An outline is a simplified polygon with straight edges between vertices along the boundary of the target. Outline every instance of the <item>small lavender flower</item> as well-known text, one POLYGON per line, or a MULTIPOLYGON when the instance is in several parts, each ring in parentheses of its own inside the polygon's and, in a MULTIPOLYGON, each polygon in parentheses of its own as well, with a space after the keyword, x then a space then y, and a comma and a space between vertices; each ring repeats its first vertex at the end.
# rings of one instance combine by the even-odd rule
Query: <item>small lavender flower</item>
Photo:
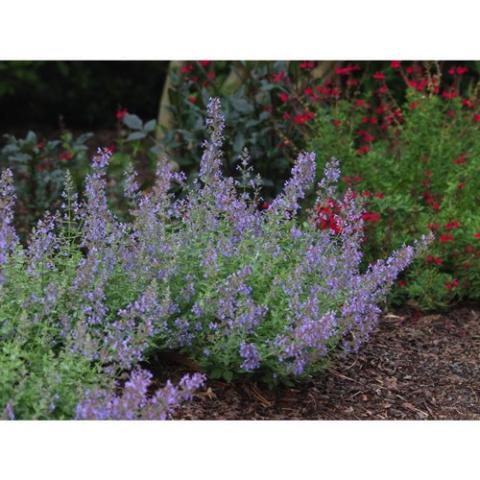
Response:
POLYGON ((252 343, 247 343, 243 342, 240 346, 239 353, 243 360, 242 365, 241 363, 241 368, 246 371, 252 371, 256 369, 260 366, 260 357, 256 345, 252 343))
POLYGON ((304 198, 307 191, 314 183, 316 165, 315 158, 315 154, 313 153, 300 153, 292 170, 292 177, 286 182, 283 193, 274 199, 268 211, 271 214, 279 213, 283 216, 290 218, 300 209, 299 201, 304 198))

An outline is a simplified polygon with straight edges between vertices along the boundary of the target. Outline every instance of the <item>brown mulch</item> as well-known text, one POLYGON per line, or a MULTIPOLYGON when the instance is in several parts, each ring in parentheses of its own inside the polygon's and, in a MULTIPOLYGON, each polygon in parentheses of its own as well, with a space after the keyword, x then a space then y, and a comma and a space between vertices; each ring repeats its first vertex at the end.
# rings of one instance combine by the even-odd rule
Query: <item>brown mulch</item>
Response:
MULTIPOLYGON (((480 419, 480 309, 469 307, 462 307, 446 313, 420 315, 410 312, 385 315, 376 332, 358 353, 336 359, 324 374, 291 388, 283 387, 272 390, 251 383, 229 384, 210 380, 205 389, 197 394, 193 401, 180 408, 175 415, 176 419, 242 420, 259 419, 316 419, 331 420, 380 419, 384 420, 403 419, 417 420, 422 419, 480 419)), ((167 373, 174 377, 185 371, 177 366, 167 373)))

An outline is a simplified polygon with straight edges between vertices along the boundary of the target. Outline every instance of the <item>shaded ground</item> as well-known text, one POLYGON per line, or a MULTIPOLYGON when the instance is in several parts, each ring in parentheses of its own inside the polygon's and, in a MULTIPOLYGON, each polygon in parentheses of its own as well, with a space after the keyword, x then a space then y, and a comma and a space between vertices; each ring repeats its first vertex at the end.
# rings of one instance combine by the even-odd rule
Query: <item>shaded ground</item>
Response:
MULTIPOLYGON (((177 411, 175 418, 182 419, 354 419, 480 419, 480 310, 469 307, 463 307, 444 314, 431 314, 422 316, 411 312, 403 314, 388 314, 383 318, 377 331, 359 353, 336 360, 325 374, 293 388, 283 388, 273 391, 250 384, 229 385, 213 381, 189 403, 177 411)), ((181 373, 178 367, 168 373, 174 377, 181 373)))

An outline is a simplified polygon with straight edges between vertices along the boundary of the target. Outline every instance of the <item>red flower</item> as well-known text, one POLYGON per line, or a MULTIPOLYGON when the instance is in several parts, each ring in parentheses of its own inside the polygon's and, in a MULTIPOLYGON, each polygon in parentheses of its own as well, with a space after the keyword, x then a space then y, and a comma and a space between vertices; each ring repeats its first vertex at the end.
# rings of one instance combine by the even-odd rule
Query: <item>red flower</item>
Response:
POLYGON ((355 102, 355 106, 359 107, 363 107, 367 104, 365 104, 365 100, 361 99, 356 99, 355 102))
POLYGON ((68 161, 72 159, 74 155, 73 154, 72 152, 68 151, 64 150, 66 151, 61 152, 59 156, 59 159, 62 161, 68 161))
POLYGON ((311 120, 315 118, 315 113, 311 111, 307 110, 304 114, 305 117, 307 121, 311 120))
POLYGON ((312 87, 308 87, 304 90, 304 94, 307 96, 312 96, 314 95, 312 87))
POLYGON ((216 75, 215 71, 212 70, 207 73, 207 79, 210 81, 214 81, 216 79, 216 75))
POLYGON ((358 175, 356 175, 352 177, 352 181, 355 183, 357 183, 361 181, 362 180, 360 176, 358 175))
POLYGON ((409 66, 406 68, 406 72, 409 74, 412 74, 414 69, 413 70, 413 66, 409 66))
POLYGON ((315 62, 311 61, 304 61, 299 64, 301 65, 299 65, 302 70, 311 70, 315 68, 315 62))
POLYGON ((341 120, 337 119, 333 119, 332 122, 333 125, 338 128, 341 124, 342 123, 341 120))
POLYGON ((459 157, 454 160, 453 161, 454 164, 459 165, 466 163, 466 154, 461 154, 459 157))
POLYGON ((458 191, 459 190, 463 190, 465 187, 465 183, 463 182, 459 182, 457 186, 458 191))
POLYGON ((399 287, 406 287, 407 284, 405 280, 399 280, 398 283, 399 287))
POLYGON ((428 255, 426 258, 427 263, 433 263, 439 266, 443 264, 443 262, 441 258, 437 256, 438 257, 431 256, 433 255, 428 255))
POLYGON ((473 108, 474 105, 472 101, 468 99, 463 99, 462 101, 462 105, 466 108, 473 108))
POLYGON ((212 62, 205 60, 201 60, 203 61, 199 61, 199 63, 202 67, 206 67, 212 62))
POLYGON ((441 226, 437 223, 430 223, 429 222, 428 227, 430 230, 435 231, 439 229, 440 227, 441 226))
POLYGON ((296 125, 303 125, 306 121, 305 116, 301 114, 296 114, 298 115, 295 115, 293 120, 296 125))
POLYGON ((283 103, 287 103, 289 99, 289 95, 287 93, 281 92, 283 93, 279 93, 278 96, 279 100, 283 103))
POLYGON ((460 223, 458 220, 454 220, 450 222, 448 222, 445 226, 445 228, 449 231, 451 230, 460 228, 460 223))
POLYGON ((370 119, 370 123, 373 124, 378 124, 378 118, 374 116, 375 117, 371 117, 370 119))
POLYGON ((366 190, 362 192, 362 196, 365 198, 370 198, 372 197, 372 193, 370 191, 366 190))
POLYGON ((457 97, 458 96, 458 92, 457 91, 452 89, 453 90, 442 92, 442 97, 447 100, 450 100, 457 97))
POLYGON ((447 282, 446 281, 445 286, 448 290, 452 290, 459 286, 459 281, 456 279, 455 279, 451 282, 447 282))
POLYGON ((373 74, 373 78, 376 80, 383 81, 385 78, 385 74, 383 72, 379 71, 373 74))
POLYGON ((286 77, 286 75, 285 71, 281 71, 272 75, 272 79, 273 83, 279 83, 283 81, 286 77))
POLYGON ((336 88, 332 88, 330 93, 332 97, 336 97, 336 98, 340 97, 341 93, 340 89, 336 88))
POLYGON ((367 124, 369 122, 369 118, 368 116, 364 116, 363 118, 362 116, 361 123, 363 124, 367 124))
POLYGON ((444 234, 440 235, 439 240, 442 243, 447 243, 455 240, 455 238, 452 234, 448 233, 449 234, 444 234))
POLYGON ((382 192, 377 192, 375 195, 375 197, 379 199, 383 199, 384 197, 384 193, 382 192))
POLYGON ((194 67, 193 64, 189 63, 186 63, 188 64, 182 66, 180 69, 180 73, 184 74, 188 74, 188 73, 192 72, 194 67))
POLYGON ((116 148, 114 144, 112 144, 107 147, 106 146, 106 151, 111 154, 113 154, 116 150, 116 148))
POLYGON ((364 221, 372 223, 376 223, 381 220, 379 219, 381 218, 379 213, 375 212, 366 212, 362 214, 362 217, 364 221))
POLYGON ((356 152, 361 155, 369 152, 370 148, 368 145, 363 145, 358 148, 357 148, 356 152))
POLYGON ((197 97, 195 95, 192 95, 188 96, 188 101, 192 104, 196 104, 197 102, 197 97))
POLYGON ((268 209, 270 206, 268 202, 264 201, 261 206, 261 209, 264 210, 268 210, 268 209))
POLYGON ((411 102, 409 105, 409 109, 412 110, 416 109, 418 106, 418 102, 411 102))
POLYGON ((399 69, 401 65, 401 62, 399 61, 391 61, 390 65, 392 69, 399 69))
POLYGON ((476 122, 480 122, 480 114, 476 113, 478 114, 474 114, 473 119, 476 122))
POLYGON ((129 113, 127 109, 125 108, 123 109, 117 110, 115 115, 118 122, 119 120, 119 122, 123 121, 124 117, 129 113))
POLYGON ((286 121, 290 119, 290 117, 291 117, 289 112, 284 112, 282 116, 283 120, 285 120, 286 121))
POLYGON ((475 233, 474 236, 475 237, 473 238, 480 239, 480 231, 479 233, 475 233))

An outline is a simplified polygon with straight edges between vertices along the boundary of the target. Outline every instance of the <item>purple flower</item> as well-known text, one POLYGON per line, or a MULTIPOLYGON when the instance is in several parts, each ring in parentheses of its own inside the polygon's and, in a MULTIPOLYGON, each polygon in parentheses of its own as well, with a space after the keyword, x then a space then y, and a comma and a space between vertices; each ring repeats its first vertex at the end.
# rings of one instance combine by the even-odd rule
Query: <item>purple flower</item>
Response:
POLYGON ((252 343, 247 343, 243 342, 240 346, 239 352, 242 359, 243 359, 243 363, 241 364, 241 368, 246 371, 252 371, 256 369, 260 366, 260 357, 256 345, 252 343))

